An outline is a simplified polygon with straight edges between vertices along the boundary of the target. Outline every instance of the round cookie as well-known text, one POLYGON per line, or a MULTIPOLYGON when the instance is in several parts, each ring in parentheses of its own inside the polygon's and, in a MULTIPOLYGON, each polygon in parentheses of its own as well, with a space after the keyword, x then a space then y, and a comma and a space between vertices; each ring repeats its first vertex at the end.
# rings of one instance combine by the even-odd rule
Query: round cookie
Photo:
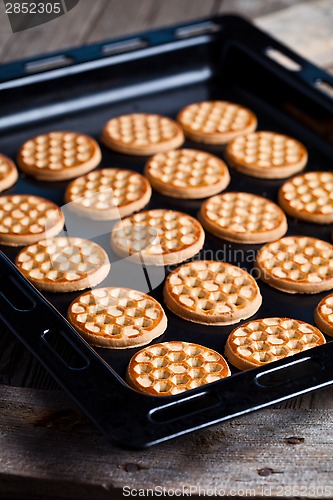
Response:
POLYGON ((170 274, 166 280, 164 288, 164 301, 168 308, 175 314, 183 319, 197 323, 214 326, 231 325, 248 318, 257 312, 261 305, 262 299, 258 285, 252 276, 241 268, 227 263, 215 261, 196 261, 182 265, 170 274))
POLYGON ((328 224, 333 223, 333 172, 307 172, 291 179, 282 185, 279 191, 279 203, 285 212, 292 217, 303 220, 320 224, 328 224))
POLYGON ((313 294, 332 289, 333 287, 333 245, 324 241, 318 239, 305 236, 288 236, 274 242, 267 244, 261 248, 257 255, 256 263, 260 274, 260 279, 275 288, 287 293, 306 293, 313 294))
POLYGON ((60 237, 41 241, 25 248, 16 256, 15 263, 18 268, 28 280, 40 290, 48 292, 72 292, 94 287, 100 283, 108 276, 110 269, 110 263, 107 255, 103 248, 91 241, 80 238, 71 238, 60 237))
POLYGON ((216 236, 223 239, 234 242, 248 244, 253 243, 257 244, 275 240, 283 236, 287 230, 287 223, 285 215, 281 209, 273 202, 262 197, 253 194, 241 192, 227 192, 213 197, 207 200, 202 204, 199 215, 199 219, 204 228, 216 236))
POLYGON ((184 213, 170 210, 157 209, 143 212, 131 216, 117 223, 114 227, 111 238, 111 245, 116 254, 124 258, 131 256, 135 262, 161 266, 165 266, 182 262, 196 255, 203 247, 205 236, 204 231, 200 223, 194 218, 184 213))
POLYGON ((64 217, 62 212, 58 206, 52 202, 43 198, 32 195, 6 195, 0 197, 0 244, 8 246, 23 246, 35 243, 47 237, 51 238, 60 233, 64 225, 64 217))
POLYGON ((0 192, 4 191, 8 189, 14 185, 18 179, 18 172, 16 167, 14 163, 11 159, 4 155, 0 154, 0 192))
POLYGON ((167 326, 167 318, 161 305, 152 297, 142 292, 125 288, 100 288, 85 293, 73 301, 68 310, 68 319, 73 326, 88 343, 94 346, 116 349, 122 349, 146 345, 159 336, 163 334, 167 326))
POLYGON ((226 361, 218 352, 203 346, 197 344, 178 341, 171 341, 153 345, 137 352, 131 359, 127 369, 126 379, 131 386, 139 391, 152 396, 170 396, 214 382, 230 376, 230 370, 226 361))
POLYGON ((279 179, 288 177, 302 170, 307 163, 308 155, 306 148, 299 142, 291 137, 271 132, 261 131, 238 137, 231 142, 227 147, 226 153, 228 164, 243 174, 255 177, 269 179, 279 179))
POLYGON ((241 325, 232 331, 227 340, 225 347, 225 355, 229 362, 240 370, 245 370, 258 367, 304 351, 326 343, 325 339, 321 332, 314 326, 299 320, 287 318, 274 317, 251 321, 241 325))
POLYGON ((23 172, 34 177, 39 180, 48 181, 58 181, 71 179, 85 174, 96 168, 101 161, 101 152, 98 144, 92 137, 82 134, 74 132, 67 132, 57 131, 35 137, 24 144, 21 148, 18 155, 18 164, 23 172))
POLYGON ((102 137, 102 142, 111 149, 118 152, 131 155, 139 155, 146 156, 176 148, 182 145, 184 141, 184 135, 180 126, 174 121, 166 117, 154 114, 137 113, 135 114, 123 115, 112 119, 108 121, 103 130, 102 137))
POLYGON ((71 204, 70 207, 77 212, 92 219, 99 220, 114 220, 125 217, 144 208, 150 201, 152 191, 148 180, 139 173, 129 170, 125 170, 113 168, 94 171, 71 182, 67 188, 65 195, 65 202, 71 204))
POLYGON ((225 101, 206 101, 195 103, 188 106, 181 110, 177 118, 183 129, 186 136, 195 142, 220 145, 226 144, 238 136, 249 133, 255 130, 257 126, 257 119, 254 113, 243 106, 225 101))
POLYGON ((323 332, 328 335, 333 336, 333 293, 323 298, 317 306, 315 310, 314 316, 314 320, 316 324, 320 329, 323 332))
POLYGON ((144 173, 149 180, 153 188, 163 194, 174 198, 195 199, 204 198, 223 191, 228 185, 230 181, 230 177, 228 169, 225 163, 217 157, 205 152, 189 149, 180 149, 157 154, 150 159, 146 164, 144 173))

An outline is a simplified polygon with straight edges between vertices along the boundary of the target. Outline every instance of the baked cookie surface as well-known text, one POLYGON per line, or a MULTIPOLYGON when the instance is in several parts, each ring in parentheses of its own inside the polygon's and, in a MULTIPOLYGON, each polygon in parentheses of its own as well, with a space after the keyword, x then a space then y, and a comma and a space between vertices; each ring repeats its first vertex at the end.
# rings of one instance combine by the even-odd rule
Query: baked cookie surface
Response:
POLYGON ((180 266, 167 277, 164 288, 164 301, 168 308, 176 315, 186 320, 201 324, 220 326, 234 324, 251 316, 257 312, 261 305, 262 299, 258 285, 252 276, 241 268, 227 263, 215 261, 195 261, 180 266))
POLYGON ((197 344, 178 341, 171 341, 150 346, 140 351, 133 356, 127 368, 127 380, 130 385, 139 391, 154 396, 170 396, 211 383, 224 378, 230 376, 230 370, 226 361, 220 354, 213 350, 197 344))
POLYGON ((125 288, 100 288, 85 293, 73 301, 68 310, 68 320, 90 345, 115 349, 122 349, 146 345, 159 336, 163 334, 167 326, 167 320, 162 306, 152 297, 139 291, 125 288))
POLYGON ((184 135, 182 129, 176 122, 169 118, 155 114, 137 113, 135 114, 123 115, 112 119, 108 121, 103 130, 102 137, 102 141, 106 146, 115 151, 131 155, 141 155, 145 156, 168 150, 177 148, 183 144, 184 140, 184 135))

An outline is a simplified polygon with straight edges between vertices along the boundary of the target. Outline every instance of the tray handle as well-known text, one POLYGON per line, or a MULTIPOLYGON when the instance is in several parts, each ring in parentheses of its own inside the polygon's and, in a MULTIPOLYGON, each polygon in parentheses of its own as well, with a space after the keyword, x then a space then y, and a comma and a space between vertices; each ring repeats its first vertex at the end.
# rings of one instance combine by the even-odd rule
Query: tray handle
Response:
POLYGON ((259 59, 277 70, 282 71, 296 80, 315 90, 318 98, 320 98, 330 105, 332 105, 333 93, 333 75, 330 74, 304 58, 289 47, 252 24, 245 18, 241 16, 229 14, 213 18, 215 23, 219 23, 226 28, 224 34, 227 43, 233 44, 240 40, 242 48, 246 47, 249 52, 256 55, 259 59))
POLYGON ((108 366, 60 314, 20 272, 4 254, 0 251, 0 317, 9 329, 16 335, 63 387, 69 387, 70 392, 75 391, 78 376, 83 384, 86 377, 96 378, 95 369, 99 373, 98 378, 102 373, 108 380, 110 392, 122 390, 129 390, 114 371, 108 366))
POLYGON ((159 434, 161 439, 156 439, 155 443, 163 440, 161 433, 162 426, 172 426, 173 437, 175 436, 216 423, 222 422, 247 413, 264 408, 291 398, 332 384, 332 377, 331 362, 333 351, 333 342, 329 345, 322 346, 279 361, 279 365, 274 364, 236 374, 232 377, 201 387, 201 391, 197 390, 187 397, 172 402, 155 406, 149 413, 155 429, 155 439, 159 434))

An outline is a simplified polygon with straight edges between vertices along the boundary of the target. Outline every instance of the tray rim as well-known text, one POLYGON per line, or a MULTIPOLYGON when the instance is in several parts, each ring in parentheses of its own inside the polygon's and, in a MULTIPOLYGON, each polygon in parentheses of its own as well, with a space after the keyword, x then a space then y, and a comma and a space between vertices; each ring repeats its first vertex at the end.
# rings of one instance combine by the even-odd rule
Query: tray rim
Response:
MULTIPOLYGON (((72 328, 65 319, 56 310, 19 272, 4 255, 0 253, 0 272, 14 277, 19 289, 26 291, 43 305, 40 309, 42 318, 46 311, 59 321, 76 348, 94 362, 88 366, 83 378, 85 380, 92 376, 92 365, 102 377, 111 373, 115 387, 120 393, 122 402, 130 398, 133 403, 139 401, 141 406, 142 428, 145 432, 142 438, 133 441, 133 433, 128 429, 121 433, 118 426, 117 432, 105 423, 105 418, 96 418, 93 407, 88 409, 78 398, 73 387, 67 387, 64 379, 59 373, 59 366, 55 361, 51 361, 51 355, 39 341, 31 345, 21 332, 20 316, 4 309, 4 296, 0 292, 0 316, 11 329, 46 368, 50 369, 49 362, 53 367, 50 372, 62 386, 108 437, 118 444, 138 448, 145 447, 242 414, 259 409, 289 398, 333 383, 333 369, 329 370, 326 358, 333 348, 327 344, 316 349, 316 355, 308 351, 270 365, 235 374, 231 377, 176 396, 163 398, 143 395, 128 387, 125 383, 72 328), (320 376, 297 388, 288 395, 273 396, 268 400, 215 418, 203 415, 205 410, 189 414, 198 417, 188 423, 184 421, 184 417, 177 418, 177 422, 183 422, 180 426, 174 425, 175 429, 171 431, 169 423, 163 427, 152 420, 153 413, 209 394, 218 394, 218 407, 225 402, 223 395, 227 392, 230 380, 248 380, 249 391, 261 390, 256 387, 258 378, 266 373, 318 358, 321 364, 320 376), (47 362, 42 358, 41 353, 46 356, 47 362)), ((185 40, 174 40, 174 34, 177 29, 208 23, 235 24, 255 32, 271 45, 276 46, 302 63, 302 71, 292 76, 311 86, 311 92, 317 92, 318 98, 326 100, 328 105, 333 106, 332 100, 318 89, 313 88, 313 78, 320 78, 333 83, 333 77, 302 58, 249 23, 243 17, 232 15, 223 15, 180 24, 174 26, 110 40, 82 48, 72 49, 64 52, 79 54, 81 59, 74 64, 83 71, 92 69, 90 62, 103 60, 105 64, 112 61, 116 64, 125 60, 130 60, 132 52, 123 54, 89 59, 94 56, 96 49, 100 50, 106 44, 128 41, 138 37, 147 37, 157 50, 169 44, 172 51, 175 46, 180 48, 209 41, 215 34, 200 34, 185 40)), ((0 66, 0 75, 5 75, 5 81, 10 82, 27 78, 24 68, 28 63, 40 60, 42 56, 36 56, 11 63, 0 66)), ((47 71, 30 76, 30 82, 34 83, 39 75, 52 75, 65 76, 70 73, 73 66, 68 66, 60 69, 47 71)), ((135 51, 135 57, 144 57, 150 46, 135 51)), ((47 54, 46 58, 63 55, 64 51, 47 54)), ((100 406, 98 411, 104 411, 100 406)))

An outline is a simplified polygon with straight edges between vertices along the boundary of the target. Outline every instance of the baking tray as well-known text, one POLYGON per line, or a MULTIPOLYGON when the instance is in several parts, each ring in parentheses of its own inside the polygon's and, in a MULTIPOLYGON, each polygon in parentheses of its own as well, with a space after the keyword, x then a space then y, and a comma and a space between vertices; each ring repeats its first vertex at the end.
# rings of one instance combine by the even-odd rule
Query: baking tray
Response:
MULTIPOLYGON (((21 144, 34 135, 54 130, 72 130, 90 134, 98 140, 104 123, 113 116, 134 112, 154 112, 174 118, 181 108, 193 102, 216 99, 231 100, 247 106, 257 114, 260 128, 289 134, 303 142, 309 150, 308 170, 331 169, 333 164, 333 102, 331 98, 333 78, 238 16, 221 16, 123 39, 0 66, 0 151, 14 159, 21 144), (284 57, 283 64, 275 60, 277 54, 284 57)), ((92 420, 114 443, 131 448, 141 448, 217 423, 330 384, 333 380, 333 342, 266 366, 240 373, 234 370, 232 377, 171 397, 145 396, 131 389, 123 380, 130 357, 139 349, 117 350, 93 349, 74 331, 64 318, 69 304, 79 293, 41 295, 16 269, 12 262, 17 250, 4 248, 0 258, 0 316, 7 326, 47 369, 92 420)), ((314 307, 325 294, 290 296, 259 282, 264 303, 254 317, 285 316, 313 322, 314 307)), ((233 326, 211 327, 189 323, 166 310, 169 323, 167 330, 156 342, 179 340, 199 343, 223 353, 225 341, 233 326)), ((251 270, 255 253, 260 246, 230 244, 207 233, 205 246, 199 257, 214 258, 224 252, 224 260, 251 270)), ((278 188, 283 181, 255 179, 231 170, 231 183, 228 189, 256 193, 276 201, 278 188)), ((42 195, 62 206, 66 182, 44 183, 22 176, 11 192, 42 195)), ((154 192, 149 208, 173 208, 196 216, 202 201, 170 199, 154 192)), ((117 166, 142 172, 145 159, 115 153, 103 147, 102 168, 117 166)), ((289 234, 304 234, 330 241, 331 228, 289 219, 289 234)), ((130 286, 134 267, 130 265, 114 279, 112 273, 106 282, 115 286, 130 286)), ((211 151, 224 159, 224 149, 186 142, 186 146, 211 151)), ((109 235, 96 238, 108 251, 112 262, 116 259, 109 247, 109 235)), ((162 284, 150 292, 162 304, 162 284)))

